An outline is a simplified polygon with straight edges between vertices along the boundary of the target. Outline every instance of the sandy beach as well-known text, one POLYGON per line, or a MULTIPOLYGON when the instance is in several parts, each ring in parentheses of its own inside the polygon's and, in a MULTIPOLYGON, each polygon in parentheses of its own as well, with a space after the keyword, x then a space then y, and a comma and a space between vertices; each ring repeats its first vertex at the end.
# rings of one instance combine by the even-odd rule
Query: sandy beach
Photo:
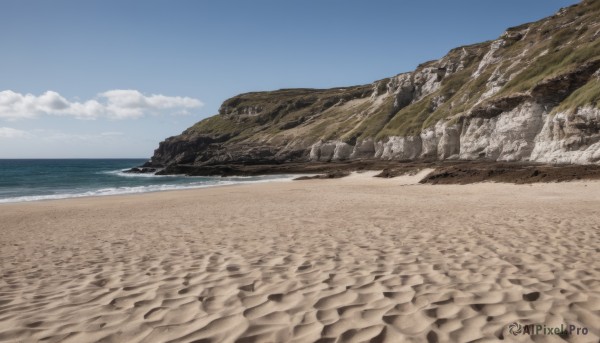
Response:
POLYGON ((182 191, 0 205, 0 342, 464 342, 477 341, 598 342, 600 335, 600 181, 521 185, 486 183, 467 185, 416 185, 423 174, 388 179, 372 178, 370 172, 333 180, 310 180, 221 187, 182 191), (528 324, 585 328, 588 334, 510 334, 509 325, 516 322, 524 327, 528 324))

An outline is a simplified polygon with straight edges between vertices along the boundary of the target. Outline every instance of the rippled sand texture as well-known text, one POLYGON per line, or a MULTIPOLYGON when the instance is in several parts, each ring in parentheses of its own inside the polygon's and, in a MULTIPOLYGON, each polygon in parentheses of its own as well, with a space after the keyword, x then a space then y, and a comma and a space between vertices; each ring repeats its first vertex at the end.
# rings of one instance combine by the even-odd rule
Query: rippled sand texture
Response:
POLYGON ((600 332, 600 183, 538 184, 531 186, 484 184, 460 186, 403 185, 410 177, 386 180, 357 176, 336 180, 317 180, 227 187, 141 195, 68 200, 0 206, 0 341, 92 342, 388 342, 539 341, 599 342, 600 332), (513 322, 551 325, 572 324, 589 328, 587 336, 512 336, 507 325, 513 322))

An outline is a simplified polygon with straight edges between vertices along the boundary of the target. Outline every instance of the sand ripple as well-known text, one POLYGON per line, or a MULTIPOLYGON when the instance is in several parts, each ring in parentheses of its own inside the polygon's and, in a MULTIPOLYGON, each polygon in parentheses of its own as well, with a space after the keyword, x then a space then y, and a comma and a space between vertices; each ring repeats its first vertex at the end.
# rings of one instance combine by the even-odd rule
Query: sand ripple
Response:
POLYGON ((1 206, 0 217, 3 237, 0 243, 0 341, 5 342, 395 342, 455 342, 511 340, 598 342, 600 335, 600 183, 522 186, 504 185, 438 186, 405 186, 382 179, 367 185, 360 177, 348 180, 295 182, 287 184, 243 186, 173 193, 1 206), (573 324, 589 328, 587 336, 511 336, 507 325, 516 321, 522 324, 541 323, 548 325, 573 324))

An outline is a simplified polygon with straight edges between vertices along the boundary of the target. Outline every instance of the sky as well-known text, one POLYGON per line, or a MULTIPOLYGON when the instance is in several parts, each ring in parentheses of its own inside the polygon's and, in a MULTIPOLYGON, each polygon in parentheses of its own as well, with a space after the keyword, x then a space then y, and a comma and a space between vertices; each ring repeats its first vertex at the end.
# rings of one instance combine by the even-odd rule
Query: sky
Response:
POLYGON ((178 134, 199 120, 216 114, 223 100, 244 92, 298 87, 323 88, 364 84, 414 69, 420 63, 442 57, 452 48, 497 38, 509 27, 540 19, 576 2, 572 0, 525 1, 521 0, 488 1, 474 0, 437 1, 347 0, 215 0, 211 1, 173 0, 91 0, 87 1, 71 0, 1 0, 0 8, 0 158, 149 158, 161 140, 178 134))

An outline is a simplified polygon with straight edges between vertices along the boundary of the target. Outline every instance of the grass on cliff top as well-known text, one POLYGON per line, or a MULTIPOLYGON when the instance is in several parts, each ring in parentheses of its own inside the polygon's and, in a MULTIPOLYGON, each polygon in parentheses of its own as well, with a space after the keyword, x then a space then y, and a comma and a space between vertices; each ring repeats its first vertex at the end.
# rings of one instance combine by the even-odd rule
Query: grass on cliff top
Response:
POLYGON ((261 108, 261 112, 269 113, 281 106, 294 104, 303 107, 316 105, 321 101, 325 101, 330 98, 343 98, 344 96, 357 97, 371 90, 371 85, 362 85, 360 86, 342 87, 327 89, 310 89, 306 88, 292 89, 283 89, 274 91, 254 92, 241 94, 226 100, 223 104, 227 107, 234 107, 238 108, 251 107, 261 108))
POLYGON ((480 75, 476 78, 472 78, 473 68, 469 68, 455 74, 452 80, 444 84, 440 90, 440 94, 444 97, 445 101, 426 119, 421 128, 430 127, 440 120, 466 111, 474 105, 486 89, 485 86, 492 73, 492 69, 488 68, 480 75))
POLYGON ((526 92, 545 79, 562 74, 577 65, 594 58, 599 55, 600 51, 598 40, 593 36, 597 30, 589 30, 590 23, 596 23, 600 10, 600 1, 595 0, 572 6, 560 15, 554 16, 529 24, 529 32, 524 38, 513 43, 508 42, 499 50, 504 58, 515 58, 526 50, 528 58, 513 66, 511 70, 501 69, 506 73, 515 75, 496 96, 505 96, 518 92, 526 92))
POLYGON ((588 105, 596 108, 600 108, 600 79, 594 78, 574 92, 557 106, 552 112, 552 114, 568 111, 574 113, 580 107, 588 105))
MULTIPOLYGON (((359 123, 352 131, 348 133, 346 137, 341 137, 345 141, 351 141, 357 139, 371 137, 375 136, 385 125, 389 121, 393 114, 393 110, 395 98, 392 94, 383 101, 382 105, 377 108, 359 123)), ((368 111, 369 104, 365 104, 368 105, 363 109, 368 111)))
POLYGON ((246 136, 242 133, 251 133, 249 129, 257 126, 253 121, 242 122, 234 121, 228 117, 221 115, 215 115, 205 119, 195 124, 184 132, 186 134, 201 134, 210 136, 213 135, 218 136, 225 135, 229 135, 233 138, 241 138, 241 136, 246 136))
MULTIPOLYGON (((358 102, 349 102, 339 105, 330 107, 318 113, 313 116, 303 124, 289 130, 281 131, 290 134, 300 135, 307 139, 317 140, 321 139, 325 141, 330 140, 342 140, 348 142, 352 142, 357 139, 365 125, 364 122, 372 118, 373 114, 365 117, 365 114, 373 104, 369 99, 354 99, 358 102)), ((294 113, 290 113, 289 118, 297 115, 294 113)), ((393 106, 393 99, 391 99, 392 104, 393 106)))
POLYGON ((186 131, 186 133, 213 134, 230 134, 240 130, 239 124, 221 115, 216 115, 205 119, 195 124, 186 131))
POLYGON ((540 82, 547 78, 559 75, 581 64, 600 56, 600 40, 596 40, 595 42, 574 48, 572 47, 567 47, 550 51, 545 55, 541 56, 536 59, 527 67, 504 86, 504 87, 497 95, 505 95, 513 93, 527 91, 531 89, 540 82))
POLYGON ((432 103, 431 105, 432 95, 429 95, 419 101, 409 105, 398 112, 385 126, 376 136, 376 140, 382 139, 386 137, 395 136, 413 136, 419 134, 425 121, 432 111, 432 103))

